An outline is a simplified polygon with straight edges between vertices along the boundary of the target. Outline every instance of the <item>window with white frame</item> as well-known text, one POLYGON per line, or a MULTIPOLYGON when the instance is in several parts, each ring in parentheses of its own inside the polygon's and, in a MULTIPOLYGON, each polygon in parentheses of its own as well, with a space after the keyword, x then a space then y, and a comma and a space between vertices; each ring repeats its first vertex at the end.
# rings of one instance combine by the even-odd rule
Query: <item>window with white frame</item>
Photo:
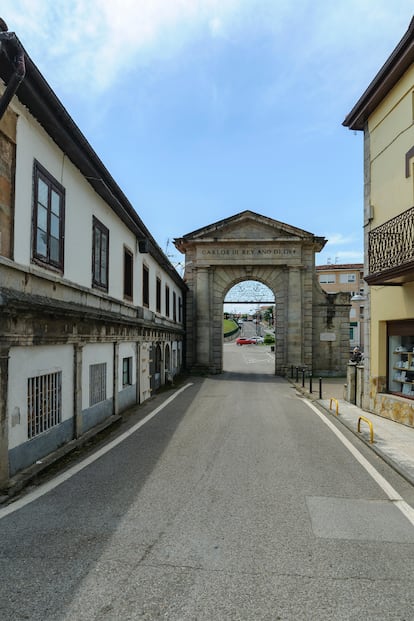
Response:
POLYGON ((98 363, 90 365, 89 370, 89 405, 91 406, 106 400, 106 373, 107 363, 98 363))
POLYGON ((355 283, 356 281, 356 274, 352 273, 341 273, 340 276, 340 283, 342 284, 351 283, 355 283))
POLYGON ((62 371, 51 373, 28 378, 27 391, 28 431, 28 439, 32 438, 44 432, 57 425, 61 422, 62 412, 62 371))
POLYGON ((336 275, 334 274, 319 274, 319 282, 322 284, 329 284, 336 283, 336 275))

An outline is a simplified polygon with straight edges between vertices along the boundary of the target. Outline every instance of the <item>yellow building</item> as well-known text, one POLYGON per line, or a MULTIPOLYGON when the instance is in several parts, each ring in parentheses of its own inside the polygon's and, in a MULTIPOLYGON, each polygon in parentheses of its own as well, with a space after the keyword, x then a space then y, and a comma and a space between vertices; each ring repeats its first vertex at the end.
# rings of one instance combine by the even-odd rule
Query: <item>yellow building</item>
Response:
POLYGON ((351 294, 350 325, 350 351, 355 347, 360 347, 364 352, 364 324, 366 299, 365 294, 364 269, 364 265, 360 263, 352 264, 347 264, 327 263, 329 264, 315 266, 319 284, 325 292, 330 293, 348 292, 351 294))
POLYGON ((407 31, 390 56, 343 122, 346 127, 364 132, 364 243, 365 249, 364 270, 368 291, 365 344, 366 353, 363 408, 414 427, 414 128, 414 18, 407 31))

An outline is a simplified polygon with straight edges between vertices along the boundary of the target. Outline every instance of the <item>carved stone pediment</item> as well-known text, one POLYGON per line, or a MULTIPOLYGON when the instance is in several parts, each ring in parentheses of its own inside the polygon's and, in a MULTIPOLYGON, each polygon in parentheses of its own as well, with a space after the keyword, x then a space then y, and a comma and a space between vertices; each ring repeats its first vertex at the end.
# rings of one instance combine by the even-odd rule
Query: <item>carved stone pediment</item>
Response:
POLYGON ((194 231, 174 240, 175 245, 181 252, 185 252, 186 247, 199 243, 237 241, 243 242, 250 241, 257 243, 280 241, 313 242, 316 246, 315 250, 321 250, 327 241, 323 238, 315 237, 312 233, 253 212, 248 210, 194 231))

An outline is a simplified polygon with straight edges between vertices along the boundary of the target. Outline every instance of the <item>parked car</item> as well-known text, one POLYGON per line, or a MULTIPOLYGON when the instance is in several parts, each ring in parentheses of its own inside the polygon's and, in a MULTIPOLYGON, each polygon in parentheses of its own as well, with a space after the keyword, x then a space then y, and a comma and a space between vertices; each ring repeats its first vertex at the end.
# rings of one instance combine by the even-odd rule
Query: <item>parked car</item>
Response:
POLYGON ((256 340, 253 338, 242 337, 238 337, 236 340, 236 344, 242 346, 240 345, 249 344, 256 344, 256 340))

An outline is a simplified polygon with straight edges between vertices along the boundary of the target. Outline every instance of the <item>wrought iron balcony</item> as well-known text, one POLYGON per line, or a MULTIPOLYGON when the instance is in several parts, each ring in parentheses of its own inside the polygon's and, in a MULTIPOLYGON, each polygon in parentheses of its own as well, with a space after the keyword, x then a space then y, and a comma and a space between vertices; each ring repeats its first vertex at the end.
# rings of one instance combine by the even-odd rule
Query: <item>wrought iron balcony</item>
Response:
POLYGON ((414 281, 414 207, 413 207, 379 226, 369 233, 368 246, 369 275, 364 279, 370 284, 399 284, 414 281))

